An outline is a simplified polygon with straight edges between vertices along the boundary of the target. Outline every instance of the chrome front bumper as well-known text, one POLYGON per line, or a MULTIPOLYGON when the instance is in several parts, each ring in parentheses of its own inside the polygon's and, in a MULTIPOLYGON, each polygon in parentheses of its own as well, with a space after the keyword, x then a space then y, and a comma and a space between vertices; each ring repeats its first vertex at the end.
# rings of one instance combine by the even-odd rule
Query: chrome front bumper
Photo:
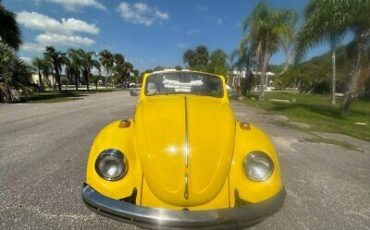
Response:
POLYGON ((177 211, 164 209, 144 207, 118 200, 111 199, 100 194, 88 185, 84 185, 82 191, 82 198, 90 207, 102 214, 106 214, 111 217, 130 222, 133 224, 152 229, 181 229, 185 228, 198 229, 231 229, 254 224, 260 221, 267 216, 277 211, 282 206, 285 199, 285 189, 283 189, 275 196, 265 201, 259 203, 242 205, 235 208, 220 209, 203 211, 177 211))

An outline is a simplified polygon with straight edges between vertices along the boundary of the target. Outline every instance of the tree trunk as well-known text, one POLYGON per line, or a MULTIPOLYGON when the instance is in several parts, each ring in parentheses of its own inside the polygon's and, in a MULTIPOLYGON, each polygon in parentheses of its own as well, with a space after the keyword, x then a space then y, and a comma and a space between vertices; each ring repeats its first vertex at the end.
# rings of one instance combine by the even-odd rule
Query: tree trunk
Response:
POLYGON ((261 100, 264 98, 264 87, 266 83, 265 81, 266 79, 266 72, 268 63, 269 55, 269 34, 267 34, 266 40, 263 46, 261 46, 262 53, 263 55, 262 59, 261 77, 261 82, 260 86, 258 99, 261 100))
POLYGON ((249 95, 252 88, 252 74, 253 76, 251 69, 251 60, 249 56, 246 61, 245 70, 246 70, 245 75, 245 80, 246 78, 245 83, 246 84, 245 91, 246 89, 245 94, 248 95, 249 95))
POLYGON ((68 77, 68 82, 69 86, 71 84, 73 84, 73 74, 69 74, 67 75, 68 77))
POLYGON ((357 84, 360 75, 361 61, 361 57, 366 49, 367 42, 370 32, 370 31, 364 31, 356 36, 354 42, 354 46, 349 55, 350 65, 349 73, 348 73, 346 81, 346 90, 340 111, 343 116, 349 115, 349 111, 353 100, 356 96, 355 96, 357 84))
POLYGON ((247 94, 248 84, 247 86, 248 82, 249 78, 248 80, 249 75, 248 77, 249 72, 249 68, 246 66, 244 76, 244 80, 245 78, 244 82, 245 86, 244 85, 243 90, 241 86, 241 93, 243 96, 247 96, 248 92, 247 94))
POLYGON ((87 87, 87 91, 89 91, 89 75, 88 77, 89 74, 86 70, 84 74, 85 74, 85 79, 87 87))
POLYGON ((53 80, 53 89, 56 90, 56 85, 57 79, 55 74, 53 74, 54 79, 53 80))
POLYGON ((58 86, 58 91, 61 92, 61 83, 60 76, 59 72, 56 72, 56 79, 58 86))
POLYGON ((58 75, 58 91, 61 92, 62 90, 60 75, 58 75))
POLYGON ((78 74, 75 74, 75 87, 77 92, 78 90, 78 86, 79 82, 78 84, 79 79, 78 74))
POLYGON ((39 69, 38 71, 39 83, 40 91, 44 91, 44 86, 41 73, 39 69))
POLYGON ((55 68, 55 76, 58 86, 58 90, 60 93, 62 89, 61 88, 61 81, 60 76, 59 69, 55 68))
MULTIPOLYGON (((261 42, 259 42, 256 50, 256 76, 258 77, 259 66, 261 66, 260 53, 261 55, 261 42)), ((261 100, 262 98, 260 92, 261 84, 262 80, 260 75, 260 86, 258 90, 259 91, 258 94, 258 100, 261 100)))
POLYGON ((10 86, 9 85, 5 85, 5 90, 3 91, 5 91, 4 95, 5 97, 4 101, 7 103, 11 103, 16 102, 16 98, 13 94, 13 92, 10 86))
POLYGON ((264 87, 266 83, 266 75, 267 67, 269 59, 269 53, 267 49, 266 49, 263 55, 262 63, 261 76, 261 82, 259 90, 259 98, 257 99, 262 100, 264 97, 264 87))
POLYGON ((282 75, 287 71, 292 60, 292 58, 294 55, 294 49, 291 49, 290 51, 289 44, 287 43, 283 45, 284 52, 285 54, 285 59, 284 66, 281 72, 277 74, 277 76, 281 76, 282 75))
POLYGON ((336 43, 334 40, 331 45, 332 67, 332 79, 331 90, 332 88, 331 97, 331 104, 334 105, 336 104, 336 43))

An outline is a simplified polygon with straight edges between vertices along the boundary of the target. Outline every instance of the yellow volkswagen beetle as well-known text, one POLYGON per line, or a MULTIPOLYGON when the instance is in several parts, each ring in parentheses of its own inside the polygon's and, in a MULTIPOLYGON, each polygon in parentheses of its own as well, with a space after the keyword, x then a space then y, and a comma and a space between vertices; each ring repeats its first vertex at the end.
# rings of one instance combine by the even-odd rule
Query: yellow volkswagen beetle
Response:
POLYGON ((279 209, 283 204, 285 197, 285 191, 281 180, 280 169, 276 152, 268 137, 255 126, 236 120, 229 102, 225 82, 223 77, 201 72, 168 70, 145 75, 133 119, 115 121, 103 128, 94 141, 90 151, 87 165, 86 180, 83 186, 82 196, 87 205, 97 211, 144 227, 158 229, 201 228, 235 228, 256 223, 279 209))

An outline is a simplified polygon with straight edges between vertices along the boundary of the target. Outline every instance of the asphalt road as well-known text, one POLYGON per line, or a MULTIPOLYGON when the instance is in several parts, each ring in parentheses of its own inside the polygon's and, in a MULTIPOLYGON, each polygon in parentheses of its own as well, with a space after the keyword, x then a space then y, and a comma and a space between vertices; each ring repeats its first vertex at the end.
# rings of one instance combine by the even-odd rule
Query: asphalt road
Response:
MULTIPOLYGON (((81 186, 84 180, 85 170, 88 151, 93 139, 100 129, 111 121, 132 116, 137 98, 130 97, 126 91, 91 95, 81 100, 51 104, 0 104, 0 229, 139 229, 134 226, 103 217, 86 208, 81 199, 81 186)), ((263 128, 272 138, 279 153, 284 182, 287 192, 286 205, 278 212, 251 229, 370 229, 370 143, 339 135, 335 136, 357 145, 360 151, 350 150, 334 145, 313 143, 304 140, 312 135, 295 129, 275 125, 275 121, 285 120, 285 117, 266 115, 263 111, 235 102, 233 105, 236 116, 240 119, 252 122, 263 128)))

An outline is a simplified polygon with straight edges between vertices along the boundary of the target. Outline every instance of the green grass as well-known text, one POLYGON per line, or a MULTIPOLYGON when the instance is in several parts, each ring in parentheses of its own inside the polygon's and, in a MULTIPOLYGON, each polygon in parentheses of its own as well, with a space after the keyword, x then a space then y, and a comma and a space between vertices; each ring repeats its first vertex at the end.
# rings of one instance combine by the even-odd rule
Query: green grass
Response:
POLYGON ((110 92, 114 91, 116 89, 99 89, 98 91, 92 90, 88 91, 84 90, 77 91, 73 90, 63 91, 60 93, 56 91, 49 91, 43 92, 39 94, 33 95, 27 98, 25 102, 32 103, 56 103, 70 101, 82 99, 82 97, 89 95, 87 94, 92 94, 110 92))
POLYGON ((310 130, 345 134, 365 140, 370 140, 370 100, 358 100, 353 103, 350 116, 346 117, 340 116, 339 109, 340 100, 337 100, 337 106, 332 106, 330 103, 330 98, 322 95, 308 95, 295 93, 279 92, 266 92, 266 100, 262 101, 257 101, 254 96, 247 98, 246 103, 250 105, 264 109, 272 113, 286 115, 289 119, 293 121, 305 123, 311 126, 310 130), (268 101, 272 99, 287 100, 291 101, 290 103, 276 102, 268 101), (359 122, 368 124, 366 125, 355 125, 359 122))

